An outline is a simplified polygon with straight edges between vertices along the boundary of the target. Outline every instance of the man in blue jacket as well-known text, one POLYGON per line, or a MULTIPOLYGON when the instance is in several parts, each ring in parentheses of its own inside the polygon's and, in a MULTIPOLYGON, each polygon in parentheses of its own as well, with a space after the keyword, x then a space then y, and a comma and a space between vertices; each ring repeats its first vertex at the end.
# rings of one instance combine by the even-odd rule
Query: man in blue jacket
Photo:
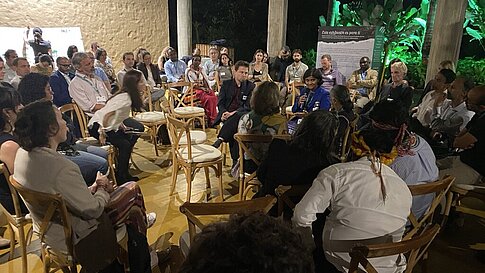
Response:
POLYGON ((58 70, 51 75, 49 79, 49 83, 54 94, 53 99, 54 104, 59 107, 72 102, 72 98, 70 97, 68 89, 70 82, 74 76, 70 71, 71 61, 66 57, 58 57, 56 60, 56 65, 57 63, 58 70))

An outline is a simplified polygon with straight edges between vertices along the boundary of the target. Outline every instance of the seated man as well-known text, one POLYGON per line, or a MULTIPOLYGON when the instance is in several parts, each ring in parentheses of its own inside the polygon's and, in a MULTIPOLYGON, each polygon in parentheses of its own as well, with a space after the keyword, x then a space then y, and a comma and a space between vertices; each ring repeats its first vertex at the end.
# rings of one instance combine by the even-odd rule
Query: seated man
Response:
POLYGON ((16 72, 16 75, 10 83, 17 91, 20 82, 23 77, 31 72, 30 67, 30 65, 27 59, 23 57, 20 57, 13 60, 13 65, 16 72))
POLYGON ((323 54, 320 62, 321 66, 319 69, 322 74, 323 78, 323 82, 322 85, 326 90, 330 90, 336 85, 345 85, 346 81, 345 76, 341 73, 335 68, 335 70, 332 66, 332 59, 330 55, 328 54, 323 54))
POLYGON ((451 146, 456 135, 463 130, 474 114, 474 112, 468 110, 466 106, 465 99, 467 92, 473 87, 474 83, 471 81, 460 76, 455 79, 450 86, 448 96, 452 99, 446 99, 441 107, 439 106, 434 109, 430 126, 431 134, 426 137, 431 138, 431 143, 435 143, 434 146, 438 147, 438 142, 445 142, 446 147, 451 146))
POLYGON ((442 105, 447 96, 449 86, 456 79, 456 74, 452 70, 446 69, 442 69, 435 77, 434 90, 430 92, 424 97, 422 102, 416 107, 412 109, 413 114, 413 118, 410 124, 413 131, 423 136, 429 135, 429 127, 431 123, 433 110, 442 105))
POLYGON ((250 111, 250 99, 255 85, 248 80, 249 63, 245 61, 238 61, 235 65, 234 79, 230 80, 224 81, 220 90, 218 100, 218 107, 219 111, 213 125, 217 125, 222 121, 224 124, 221 129, 213 146, 217 148, 224 142, 228 142, 230 147, 231 156, 234 165, 237 161, 238 157, 238 148, 237 143, 234 139, 233 136, 237 131, 239 120, 242 115, 250 111))
MULTIPOLYGON (((371 121, 371 127, 375 129, 383 135, 388 137, 388 140, 395 143, 397 150, 397 156, 389 166, 395 173, 409 185, 427 183, 435 181, 438 177, 438 171, 435 156, 430 146, 425 139, 406 130, 407 126, 408 113, 404 108, 400 107, 398 102, 394 101, 383 101, 376 104, 369 114, 371 121)), ((429 207, 434 195, 414 196, 411 210, 414 214, 418 218, 424 214, 429 207)))
POLYGON ((438 164, 440 168, 440 177, 449 174, 456 177, 455 184, 475 184, 481 182, 485 173, 485 162, 484 158, 485 152, 485 86, 481 85, 473 88, 468 93, 466 101, 467 108, 476 113, 463 130, 458 134, 454 140, 453 147, 462 149, 458 156, 449 157, 439 161, 438 164))
POLYGON ((219 52, 217 48, 218 47, 211 47, 209 50, 209 54, 210 60, 207 61, 203 63, 201 67, 202 67, 203 71, 207 77, 208 79, 208 84, 210 89, 214 89, 213 88, 216 83, 215 76, 217 69, 219 66, 219 52))
POLYGON ((71 81, 74 77, 74 74, 70 72, 71 63, 69 59, 65 57, 58 57, 56 60, 56 65, 57 63, 58 70, 51 75, 50 74, 49 83, 53 92, 53 101, 55 105, 59 107, 67 104, 72 103, 72 98, 70 97, 68 88, 71 81))
POLYGON ((293 63, 286 67, 285 76, 285 86, 281 89, 280 94, 281 106, 282 110, 282 114, 285 114, 285 108, 291 104, 291 94, 292 90, 287 87, 293 82, 304 83, 304 73, 308 70, 308 66, 301 61, 302 55, 302 51, 299 49, 294 49, 292 53, 293 63))
MULTIPOLYGON (((374 100, 376 96, 376 92, 378 80, 378 72, 370 67, 370 61, 368 57, 362 57, 360 60, 360 69, 354 71, 347 82, 351 91, 353 95, 353 101, 356 102, 359 100, 369 101, 370 100, 374 100)), ((365 104, 363 101, 359 104, 365 104)))
POLYGON ((180 273, 225 272, 239 273, 276 272, 296 273, 313 272, 312 258, 310 249, 304 245, 302 235, 293 228, 281 221, 260 213, 249 215, 234 215, 226 222, 214 223, 205 227, 195 238, 188 255, 181 268, 180 273))
POLYGON ((0 80, 3 82, 4 81, 8 83, 10 83, 16 75, 16 73, 14 69, 13 60, 17 58, 18 58, 18 56, 15 50, 11 49, 9 49, 4 53, 5 61, 5 74, 4 79, 0 80))
POLYGON ((183 61, 178 60, 177 51, 173 48, 168 50, 168 52, 169 60, 165 62, 164 67, 165 72, 167 77, 167 80, 169 83, 174 82, 179 82, 184 80, 184 77, 187 66, 183 61))

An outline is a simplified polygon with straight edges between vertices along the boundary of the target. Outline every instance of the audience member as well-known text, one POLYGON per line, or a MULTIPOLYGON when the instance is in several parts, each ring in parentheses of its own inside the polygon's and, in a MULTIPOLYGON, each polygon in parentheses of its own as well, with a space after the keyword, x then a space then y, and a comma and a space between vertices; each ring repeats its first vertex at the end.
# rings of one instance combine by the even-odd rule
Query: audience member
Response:
POLYGON ((412 94, 413 90, 404 79, 407 73, 407 66, 402 62, 396 62, 391 65, 391 76, 392 82, 389 83, 383 86, 379 99, 379 101, 388 100, 395 100, 399 102, 405 109, 409 110, 412 103, 412 94))
MULTIPOLYGON (((105 50, 103 49, 102 49, 98 42, 94 41, 96 42, 91 43, 90 48, 90 53, 91 53, 95 56, 97 56, 98 52, 98 48, 99 49, 105 50)), ((111 67, 113 66, 112 61, 109 56, 106 55, 106 58, 105 63, 109 64, 111 67)))
POLYGON ((186 65, 183 61, 178 60, 177 53, 178 52, 174 49, 170 49, 168 50, 169 60, 165 63, 164 68, 168 82, 177 82, 184 81, 184 77, 187 66, 186 65))
POLYGON ((185 77, 186 81, 194 83, 193 87, 197 98, 200 100, 201 104, 205 111, 209 126, 213 126, 212 125, 217 117, 217 101, 218 99, 214 92, 209 85, 209 80, 207 76, 203 71, 203 68, 200 66, 201 62, 201 55, 194 55, 192 58, 192 64, 186 69, 185 73, 185 77))
POLYGON ((452 99, 446 99, 441 107, 439 106, 434 109, 430 126, 431 134, 427 137, 432 139, 432 141, 444 141, 451 146, 456 135, 464 129, 475 113, 467 109, 465 99, 468 91, 474 87, 474 83, 470 80, 465 78, 466 77, 459 76, 450 84, 448 95, 452 99))
POLYGON ((198 55, 201 56, 201 52, 199 48, 194 48, 192 52, 192 55, 188 56, 184 56, 184 58, 182 58, 182 62, 183 61, 187 64, 188 68, 192 63, 192 59, 194 55, 198 55))
POLYGON ((250 102, 253 90, 255 86, 254 84, 247 80, 249 68, 249 63, 242 61, 237 61, 235 67, 234 80, 223 82, 218 98, 218 115, 214 123, 215 126, 221 122, 224 122, 213 146, 217 148, 224 142, 228 142, 230 147, 231 157, 233 161, 233 165, 237 162, 238 156, 238 147, 233 135, 237 132, 239 120, 242 115, 250 111, 250 102))
MULTIPOLYGON (((438 67, 437 72, 441 71, 443 69, 449 69, 456 73, 455 66, 454 62, 450 60, 445 60, 441 62, 438 67)), ((426 85, 417 103, 418 104, 420 104, 424 97, 427 93, 433 90, 435 90, 434 85, 434 83, 435 79, 431 79, 426 85)))
POLYGON ((310 249, 304 245, 302 235, 282 220, 276 219, 258 212, 250 215, 232 215, 228 221, 210 224, 197 234, 192 244, 188 255, 181 268, 180 273, 230 272, 235 273, 259 273, 263 272, 298 273, 309 273, 314 272, 310 249))
POLYGON ((327 111, 320 110, 312 112, 302 120, 293 136, 292 140, 288 142, 280 139, 274 139, 270 145, 266 157, 262 162, 257 171, 258 180, 263 184, 256 196, 264 196, 268 194, 275 195, 275 189, 280 185, 310 185, 321 170, 335 162, 335 158, 331 154, 338 125, 338 121, 336 117, 327 111))
POLYGON ((307 70, 306 70, 302 76, 302 80, 305 84, 305 87, 300 91, 300 95, 296 97, 292 110, 294 113, 301 112, 311 112, 315 110, 323 109, 328 110, 330 109, 330 92, 322 87, 322 75, 318 69, 312 68, 307 70))
POLYGON ((34 27, 32 31, 34 39, 32 40, 28 40, 28 36, 30 31, 30 27, 27 27, 25 34, 24 40, 25 44, 30 46, 33 50, 35 58, 35 63, 38 63, 39 59, 39 56, 43 54, 48 54, 50 57, 51 51, 51 45, 50 41, 46 40, 44 40, 42 36, 43 33, 40 27, 34 27))
POLYGON ((476 184, 483 180, 485 173, 485 160, 482 159, 485 154, 485 86, 481 85, 473 88, 468 92, 466 99, 467 108, 476 113, 463 130, 458 134, 454 140, 453 147, 463 149, 458 156, 450 157, 439 161, 440 173, 440 177, 448 174, 453 175, 456 179, 455 184, 476 184))
MULTIPOLYGON (((83 180, 78 167, 58 154, 56 150, 59 143, 65 141, 67 128, 59 110, 54 107, 50 101, 45 100, 35 102, 26 106, 19 114, 15 126, 14 134, 18 137, 21 148, 17 152, 15 160, 15 166, 14 178, 24 187, 30 190, 54 194, 60 194, 65 202, 72 222, 74 250, 74 258, 86 272, 113 272, 112 268, 107 270, 108 265, 113 262, 119 250, 114 229, 126 224, 143 236, 146 244, 146 230, 156 217, 153 213, 146 217, 142 192, 134 182, 115 188, 105 175, 98 175, 95 184, 88 188, 83 180)), ((44 238, 46 244, 57 252, 67 251, 62 224, 55 222, 50 222, 44 238)), ((39 227, 46 213, 47 206, 38 207, 26 202, 28 208, 34 224, 34 230, 38 231, 39 227)))
POLYGON ((140 112, 143 105, 140 94, 145 90, 145 83, 143 80, 143 75, 140 71, 134 70, 129 70, 123 78, 122 88, 106 101, 105 105, 95 112, 88 124, 89 134, 96 138, 103 144, 108 141, 118 149, 118 158, 116 168, 116 174, 118 183, 124 183, 128 181, 137 181, 139 178, 129 175, 129 161, 134 146, 139 136, 140 135, 132 132, 143 132, 144 128, 142 124, 130 118, 131 110, 140 112))
POLYGON ((293 61, 290 57, 291 52, 289 47, 287 46, 283 46, 279 52, 277 57, 273 58, 270 62, 270 77, 276 82, 280 83, 281 87, 282 86, 284 85, 286 73, 286 69, 293 61))
MULTIPOLYGON (((251 107, 251 111, 248 113, 243 115, 239 121, 238 129, 238 133, 249 134, 278 135, 286 134, 287 132, 286 119, 279 112, 279 89, 276 83, 266 81, 257 86, 253 93, 250 101, 251 107)), ((252 154, 259 162, 266 157, 266 154, 269 147, 269 143, 247 143, 252 154)), ((248 173, 252 173, 256 171, 257 167, 253 160, 247 157, 244 164, 244 171, 248 173)), ((233 169, 233 177, 237 177, 236 175, 238 172, 239 168, 233 169)))
POLYGON ((9 82, 4 81, 4 77, 6 76, 5 68, 5 64, 2 58, 0 56, 0 87, 6 87, 15 89, 14 88, 9 82))
POLYGON ((430 132, 429 126, 430 126, 432 119, 432 114, 437 107, 441 107, 443 103, 447 96, 449 85, 454 81, 456 77, 455 73, 451 70, 447 69, 442 69, 435 77, 434 85, 434 90, 425 95, 422 102, 416 107, 412 109, 413 114, 413 118, 410 125, 412 130, 421 135, 427 136, 430 132))
MULTIPOLYGON (((9 174, 14 174, 14 164, 16 153, 19 148, 16 138, 12 135, 15 121, 16 121, 18 113, 22 107, 17 92, 12 88, 1 86, 0 89, 0 131, 1 129, 0 138, 0 160, 8 170, 9 174)), ((15 211, 13 201, 8 183, 3 174, 0 174, 0 202, 5 209, 11 214, 15 215, 15 211)), ((28 211, 24 203, 19 198, 20 204, 21 212, 27 215, 28 211)), ((0 241, 6 240, 0 237, 0 241)))
POLYGON ((110 83, 110 87, 117 82, 116 81, 114 70, 112 64, 108 62, 107 61, 107 53, 105 49, 99 47, 96 51, 95 56, 96 59, 94 63, 95 67, 99 67, 100 68, 104 71, 108 78, 110 83))
MULTIPOLYGON (((350 94, 349 90, 346 86, 340 85, 335 85, 330 91, 331 111, 335 113, 339 121, 338 131, 337 132, 335 144, 334 155, 338 158, 342 159, 343 158, 348 159, 347 151, 343 151, 346 131, 351 127, 351 123, 355 120, 356 116, 353 110, 353 104, 350 98, 350 94)), ((353 128, 350 128, 349 134, 353 133, 353 128)), ((348 140, 346 141, 350 142, 350 134, 348 140)))
MULTIPOLYGON (((227 47, 221 47, 220 52, 219 50, 220 54, 229 54, 229 51, 227 47)), ((200 55, 200 52, 199 53, 200 55)))
MULTIPOLYGON (((107 156, 107 152, 102 148, 89 145, 78 144, 76 143, 77 139, 75 135, 75 127, 72 120, 67 115, 62 117, 65 119, 69 129, 67 133, 66 141, 61 143, 58 147, 58 152, 62 154, 79 166, 84 179, 87 185, 93 184, 96 179, 96 175, 98 171, 106 173, 108 169, 107 156)), ((25 78, 20 83, 18 91, 21 97, 21 102, 25 105, 42 99, 53 100, 53 94, 49 84, 49 79, 47 76, 35 73, 32 73, 25 76, 25 78)))
POLYGON ((253 57, 253 61, 250 63, 248 79, 253 82, 254 82, 269 81, 268 66, 267 64, 263 62, 263 57, 264 51, 261 49, 257 49, 253 57))
POLYGON ((51 56, 47 54, 43 54, 38 57, 39 62, 35 64, 35 65, 31 67, 31 73, 37 73, 42 74, 46 76, 50 76, 53 72, 53 68, 51 56))
POLYGON ((9 83, 14 79, 17 74, 16 73, 15 68, 13 64, 13 62, 18 56, 15 50, 11 49, 8 49, 5 53, 4 55, 5 59, 5 75, 2 81, 9 83))
POLYGON ((78 52, 78 49, 76 45, 70 45, 67 50, 67 58, 68 56, 69 60, 71 60, 74 54, 78 52))
POLYGON ((137 68, 139 64, 143 62, 143 58, 142 56, 143 52, 148 51, 144 48, 140 47, 136 52, 135 57, 135 63, 133 68, 137 68))
POLYGON ((53 92, 53 101, 56 106, 60 107, 66 104, 72 103, 72 99, 69 93, 69 86, 71 81, 75 75, 70 71, 71 65, 71 60, 65 57, 58 57, 56 60, 56 65, 57 63, 58 70, 51 75, 50 74, 49 83, 53 92))
POLYGON ((165 73, 164 65, 169 59, 169 50, 173 49, 172 47, 168 46, 166 46, 162 51, 159 57, 157 62, 159 70, 161 75, 164 75, 165 73))
POLYGON ((295 49, 292 54, 294 62, 286 68, 285 75, 285 85, 280 91, 280 103, 283 115, 287 106, 290 106, 291 102, 288 98, 290 98, 292 91, 289 85, 294 82, 301 83, 305 80, 303 79, 304 73, 308 70, 308 66, 301 62, 302 53, 300 49, 295 49))
MULTIPOLYGON (((373 101, 376 97, 376 92, 378 80, 378 72, 370 67, 370 59, 367 57, 362 57, 359 62, 360 66, 360 69, 354 71, 347 82, 348 86, 354 94, 354 101, 361 100, 371 100, 373 101)), ((365 105, 365 102, 361 102, 360 105, 365 105)))
POLYGON ((15 59, 14 58, 13 65, 15 67, 16 75, 10 83, 17 91, 20 82, 23 77, 31 72, 30 69, 30 65, 27 59, 23 57, 19 57, 15 59))
MULTIPOLYGON (((372 122, 371 125, 376 131, 380 132, 382 136, 394 141, 397 151, 397 157, 389 166, 395 173, 409 185, 428 183, 435 181, 438 177, 438 169, 436 165, 436 158, 429 144, 421 137, 407 130, 408 112, 396 102, 382 101, 375 105, 369 115, 372 122)), ((419 219, 427 210, 431 204, 433 198, 433 194, 413 197, 413 202, 411 210, 419 219)))
MULTIPOLYGON (((95 75, 100 78, 106 87, 107 90, 111 90, 111 86, 110 81, 108 77, 102 68, 98 67, 94 67, 94 75, 95 75)), ((92 61, 94 65, 94 63, 96 60, 95 56, 92 52, 88 51, 90 52, 85 52, 92 61)))
POLYGON ((330 90, 336 85, 344 85, 346 84, 346 80, 342 73, 339 72, 338 69, 334 68, 332 64, 332 59, 330 55, 328 54, 323 54, 320 60, 321 67, 319 69, 322 74, 323 81, 322 85, 326 90, 330 90))
MULTIPOLYGON (((349 265, 350 257, 348 253, 353 246, 362 242, 366 244, 396 242, 401 240, 410 210, 412 199, 411 194, 405 182, 395 174, 393 170, 387 166, 397 155, 393 140, 385 138, 380 132, 372 129, 354 133, 353 138, 352 149, 360 159, 356 161, 331 165, 320 172, 303 198, 295 207, 293 221, 297 226, 310 227, 317 218, 316 214, 325 212, 326 208, 331 208, 330 214, 327 216, 322 237, 326 259, 330 262, 341 272, 347 272, 349 265)), ((399 255, 394 255, 381 258, 370 259, 370 263, 380 272, 400 272, 405 269, 405 258, 399 255)))
POLYGON ((233 65, 232 61, 228 55, 224 53, 221 53, 219 59, 219 65, 217 69, 216 77, 218 77, 221 86, 223 82, 227 80, 232 80, 233 76, 233 65))
POLYGON ((215 74, 217 70, 219 63, 219 52, 217 48, 218 47, 211 47, 209 50, 209 54, 210 60, 206 61, 202 66, 204 72, 208 77, 209 83, 209 87, 212 88, 215 84, 215 74))
POLYGON ((161 86, 162 82, 160 75, 160 71, 159 71, 158 67, 151 62, 151 55, 148 51, 144 51, 142 54, 142 58, 143 62, 139 63, 137 67, 138 70, 142 72, 148 84, 152 87, 161 86))

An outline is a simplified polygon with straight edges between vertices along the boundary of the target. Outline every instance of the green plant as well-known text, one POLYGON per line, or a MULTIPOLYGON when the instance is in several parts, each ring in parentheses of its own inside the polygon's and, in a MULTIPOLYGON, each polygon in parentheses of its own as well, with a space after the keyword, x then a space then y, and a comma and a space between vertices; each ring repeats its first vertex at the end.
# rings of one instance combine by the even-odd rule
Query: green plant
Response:
POLYGON ((302 62, 309 66, 310 67, 315 67, 316 61, 317 52, 313 49, 311 49, 304 51, 303 54, 302 62))
POLYGON ((485 50, 485 46, 483 42, 485 38, 485 0, 468 0, 469 5, 467 9, 465 18, 464 27, 467 35, 471 36, 470 42, 476 40, 478 40, 483 49, 485 50))
POLYGON ((476 84, 482 85, 485 84, 485 59, 478 60, 474 59, 471 57, 467 57, 459 60, 457 66, 457 74, 469 77, 472 77, 476 84))

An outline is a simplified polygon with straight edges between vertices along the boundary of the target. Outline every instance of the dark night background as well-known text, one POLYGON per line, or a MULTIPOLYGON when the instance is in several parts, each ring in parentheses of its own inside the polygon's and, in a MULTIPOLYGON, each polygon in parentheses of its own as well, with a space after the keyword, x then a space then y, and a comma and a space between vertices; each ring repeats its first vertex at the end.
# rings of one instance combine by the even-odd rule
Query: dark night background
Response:
MULTIPOLYGON (((209 43, 214 40, 226 39, 226 46, 235 47, 235 59, 251 60, 255 50, 260 48, 266 51, 267 29, 268 0, 245 0, 223 1, 192 0, 193 36, 193 43, 209 43)), ((327 14, 328 0, 288 0, 287 27, 287 44, 291 49, 298 48, 303 50, 316 49, 317 39, 317 31, 319 24, 318 16, 327 14)), ((169 0, 169 7, 170 41, 171 46, 177 47, 176 28, 176 0, 169 0)), ((476 43, 469 43, 469 36, 463 36, 460 57, 484 54, 476 43)), ((421 2, 420 0, 404 1, 404 7, 412 5, 418 8, 421 2)), ((342 4, 353 2, 348 0, 342 0, 342 4)))

